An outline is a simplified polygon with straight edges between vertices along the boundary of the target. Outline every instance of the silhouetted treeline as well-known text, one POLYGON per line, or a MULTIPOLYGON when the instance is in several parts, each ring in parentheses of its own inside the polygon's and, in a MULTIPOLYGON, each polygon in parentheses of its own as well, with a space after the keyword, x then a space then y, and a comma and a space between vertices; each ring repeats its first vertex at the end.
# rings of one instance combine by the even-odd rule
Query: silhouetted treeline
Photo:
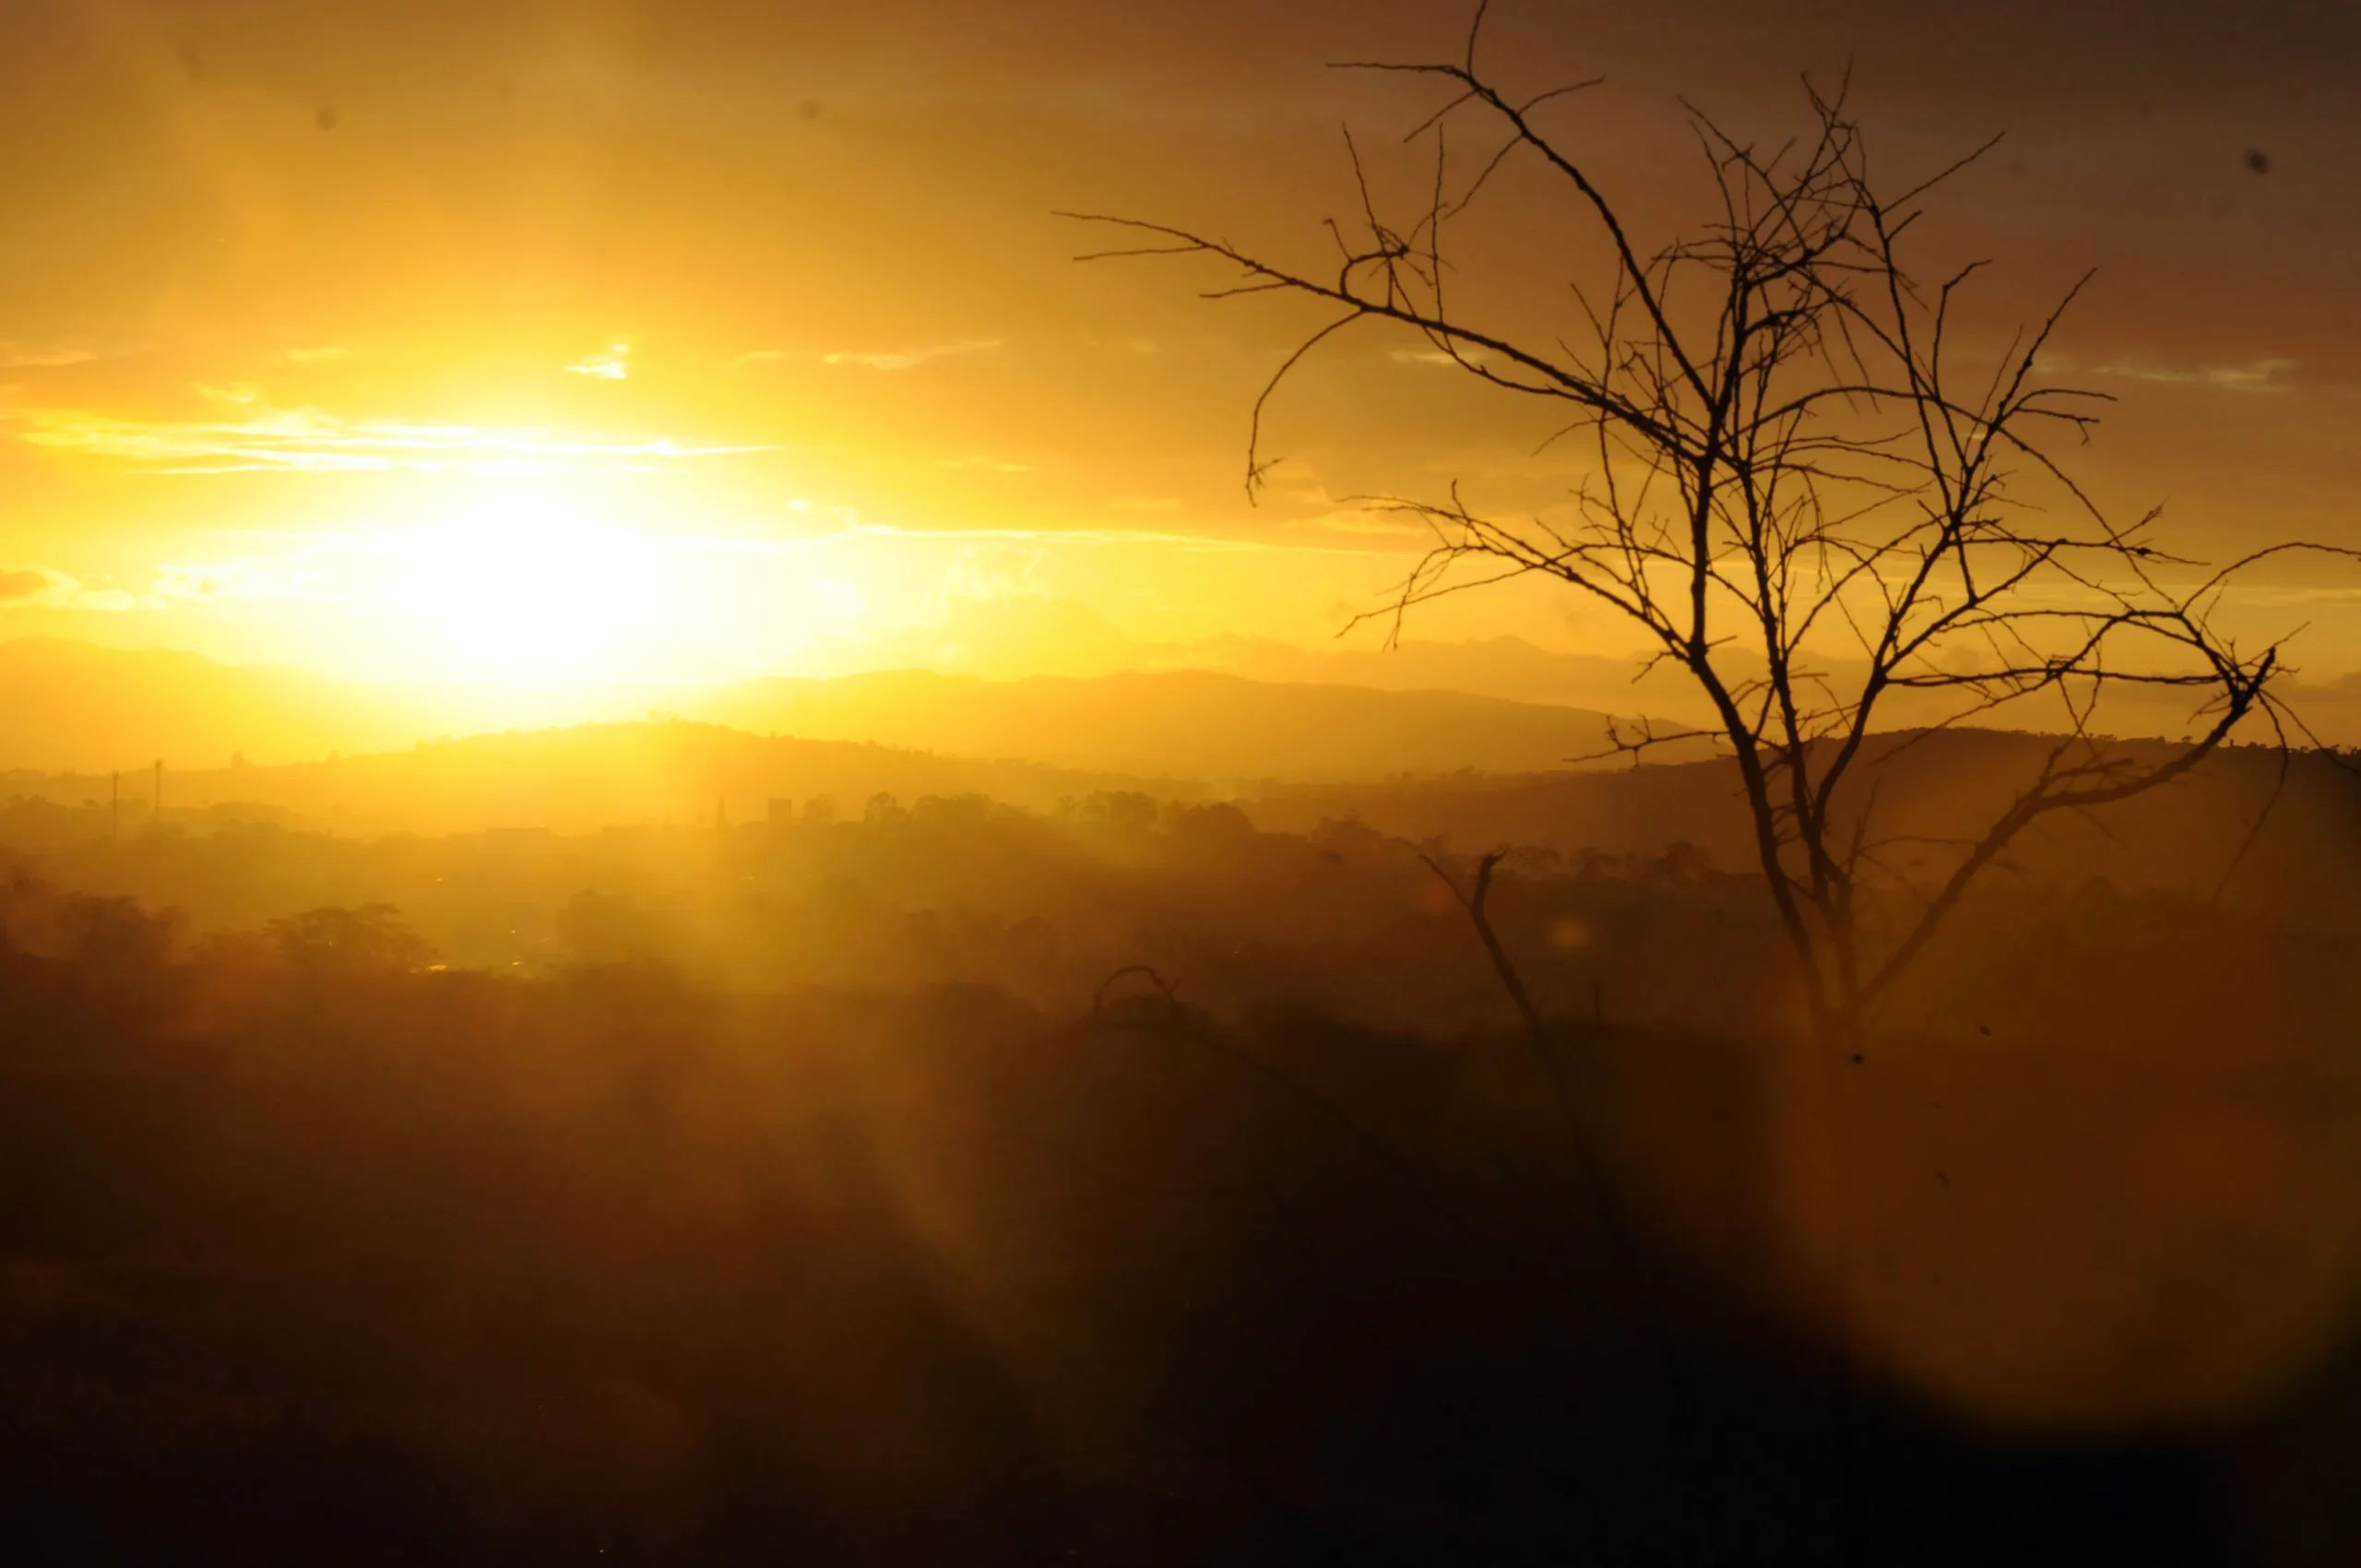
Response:
MULTIPOLYGON (((1493 914, 1557 1032, 1547 1058, 1521 1035, 1434 861, 1465 877, 1465 861, 1340 820, 1306 834, 1258 833, 1242 812, 1114 793, 1030 814, 974 799, 848 802, 781 825, 358 842, 262 826, 90 842, 25 863, 0 892, 0 1503, 96 1561, 860 1561, 1809 1562, 1836 1551, 1839 1488, 1826 1381, 1831 1226, 1797 1179, 1797 1108, 1817 1083, 1785 1028, 1778 967, 1752 881, 1691 844, 1633 855, 1525 850, 1502 870, 1493 914)), ((2361 986, 2347 938, 2179 894, 2027 879, 1994 884, 1845 1079, 1861 1099, 1871 1399, 1863 1496, 1874 1562, 2331 1561, 2360 1535, 2332 1476, 2361 1449, 2348 1332, 2361 1296, 2361 1070, 2349 1047, 2361 986)))
MULTIPOLYGON (((392 906, 448 966, 537 974, 580 962, 651 961, 723 989, 902 988, 947 981, 991 984, 1044 1007, 1072 1005, 1116 967, 1148 962, 1180 979, 1192 1001, 1230 1007, 1277 996, 1377 1023, 1448 1029, 1500 1011, 1497 988, 1449 892, 1412 849, 1347 819, 1302 835, 1260 835, 1236 805, 1159 802, 1145 794, 1100 791, 1035 814, 971 796, 803 802, 799 820, 688 828, 623 828, 578 837, 527 832, 361 839, 231 821, 201 833, 168 827, 21 855, 27 872, 178 913, 178 940, 193 943, 326 907, 392 906)), ((1528 941, 1538 974, 1568 1005, 1589 1009, 1608 964, 1620 968, 1614 991, 1647 984, 1675 1006, 1691 987, 1643 978, 1632 967, 1678 945, 1649 934, 1665 922, 1705 922, 1738 932, 1711 1008, 1750 1010, 1759 1004, 1749 887, 1675 851, 1658 856, 1562 859, 1540 849, 1525 855, 1510 916, 1528 941)))

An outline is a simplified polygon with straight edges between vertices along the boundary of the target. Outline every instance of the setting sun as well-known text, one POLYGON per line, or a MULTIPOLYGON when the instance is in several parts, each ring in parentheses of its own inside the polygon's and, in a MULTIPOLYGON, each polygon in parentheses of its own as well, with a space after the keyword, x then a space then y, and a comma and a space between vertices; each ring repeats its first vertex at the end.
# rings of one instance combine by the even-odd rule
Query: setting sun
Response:
POLYGON ((646 669, 648 633, 698 623, 713 612, 653 535, 606 517, 581 495, 529 484, 489 489, 447 519, 395 527, 355 537, 341 547, 362 567, 362 592, 377 588, 402 646, 397 656, 436 682, 471 681, 504 686, 591 689, 679 672, 646 669))

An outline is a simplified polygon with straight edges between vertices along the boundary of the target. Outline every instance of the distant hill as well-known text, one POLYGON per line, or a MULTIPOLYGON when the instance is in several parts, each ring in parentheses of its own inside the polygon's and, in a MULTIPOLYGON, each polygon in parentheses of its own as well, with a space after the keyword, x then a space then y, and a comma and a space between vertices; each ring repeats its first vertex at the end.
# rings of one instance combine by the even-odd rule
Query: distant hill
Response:
MULTIPOLYGON (((1562 771, 1603 746, 1607 719, 1598 708, 1446 690, 1358 683, 1362 675, 1413 670, 1477 679, 1491 663, 1560 661, 1579 674, 1589 667, 1505 640, 1463 645, 1453 658, 1433 644, 1413 662, 1334 663, 1356 683, 1259 678, 1198 670, 1001 680, 908 671, 813 679, 769 678, 714 688, 621 694, 553 720, 631 723, 653 708, 713 726, 819 742, 865 742, 970 761, 1024 761, 1069 775, 1202 780, 1221 794, 1271 794, 1289 786, 1355 786, 1462 774, 1524 775, 1562 771)), ((0 642, 0 767, 42 774, 140 772, 160 756, 173 775, 225 770, 235 754, 258 766, 412 750, 420 739, 484 732, 503 724, 466 695, 362 684, 290 669, 226 665, 172 650, 125 651, 56 638, 0 642)), ((2354 731, 2343 716, 2361 710, 2361 677, 2294 691, 2300 710, 2326 735, 2354 731)), ((2129 711, 2117 716, 2118 733, 2142 733, 2129 711)), ((2149 734, 2178 733, 2161 710, 2149 734)), ((1685 760, 1669 747, 1650 754, 1658 765, 1685 760)), ((1324 672, 1333 667, 1306 655, 1300 667, 1324 672)), ((1038 795, 1029 783, 1010 798, 1038 795)))
MULTIPOLYGON (((1412 778, 1266 785, 955 755, 867 742, 756 734, 712 724, 670 719, 493 733, 306 764, 166 770, 164 820, 186 828, 259 821, 358 835, 528 830, 576 833, 642 824, 741 824, 768 816, 778 801, 801 820, 823 796, 840 820, 859 820, 870 797, 887 793, 905 808, 928 796, 976 795, 1040 812, 1100 792, 1134 791, 1162 802, 1236 798, 1263 830, 1311 833, 1336 820, 1418 843, 1442 837, 1464 851, 1514 845, 1649 860, 1685 841, 1718 868, 1750 875, 1753 842, 1735 770, 1725 761, 1607 768, 1448 773, 1412 778)), ((2319 756, 2297 758, 2282 786, 2279 758, 2262 747, 2221 753, 2180 782, 2091 815, 2049 816, 2014 846, 1992 874, 2032 873, 2065 885, 2097 877, 2126 890, 2158 888, 2272 907, 2289 919, 2344 929, 2361 921, 2361 778, 2319 756)), ((2038 768, 2053 742, 2037 735, 1965 730, 1922 737, 1881 736, 1863 761, 1877 781, 1876 851, 1895 873, 1924 882, 1987 826, 2038 768)), ((110 831, 109 782, 104 773, 0 772, 0 835, 18 849, 84 844, 110 831)), ((1240 683, 1277 725, 1296 700, 1308 700, 1311 722, 1335 722, 1335 709, 1294 689, 1240 683)), ((120 827, 128 836, 148 826, 149 777, 126 776, 120 827)), ((1079 682, 1075 718, 1086 722, 1127 683, 1079 682)), ((1008 697, 987 683, 948 682, 930 701, 966 692, 980 705, 1008 697)), ((1838 801, 1841 820, 1867 796, 1857 790, 1838 801)), ((2159 753, 2165 742, 2138 742, 2128 752, 2159 753)), ((1136 690, 1170 690, 1168 683, 1142 677, 1136 690)), ((1193 743, 1177 725, 1173 744, 1193 743)))
MULTIPOLYGON (((1356 685, 1278 683, 1193 671, 998 681, 911 671, 814 680, 769 678, 720 688, 618 695, 600 709, 566 717, 615 721, 641 718, 650 708, 744 731, 883 744, 977 759, 1021 759, 1086 772, 1256 781, 1337 782, 1475 770, 1523 772, 1551 768, 1602 745, 1606 719, 1594 710, 1437 690, 1388 691, 1356 685)), ((88 772, 141 768, 159 756, 174 771, 222 767, 237 754, 260 766, 409 748, 421 738, 467 733, 491 727, 462 698, 343 682, 291 669, 223 665, 180 651, 124 651, 55 638, 0 642, 0 768, 88 772)))
POLYGON ((821 739, 865 740, 970 756, 1022 758, 1061 766, 1228 780, 1344 781, 1457 772, 1532 772, 1560 767, 1606 745, 1607 716, 1596 711, 1439 690, 1388 691, 1361 686, 1267 682, 1206 671, 1182 671, 1001 681, 908 671, 817 680, 767 679, 681 700, 682 715, 745 729, 821 739))
MULTIPOLYGON (((2174 784, 2089 814, 2053 814, 2024 833, 1989 873, 2002 880, 2023 872, 2067 885, 2095 878, 2125 890, 2158 889, 2271 909, 2289 920, 2348 929, 2361 925, 2361 777, 2321 755, 2294 757, 2283 774, 2280 756, 2265 746, 2225 749, 2174 784)), ((1240 802, 1264 830, 1309 832, 1326 820, 1353 819, 1378 832, 1419 842, 1442 837, 1461 850, 1536 845, 1577 861, 1587 850, 1613 857, 1658 857, 1675 841, 1695 846, 1717 869, 1751 874, 1756 864, 1751 825, 1735 766, 1726 760, 1586 772, 1299 788, 1240 802)), ((2042 735, 1964 729, 1920 737, 1883 734, 1865 752, 1861 785, 1875 779, 1877 804, 1871 835, 1883 865, 1924 886, 1956 861, 1959 846, 1982 835, 2039 769, 2054 742, 2042 735)), ((1841 839, 1867 793, 1856 788, 1837 802, 1841 839)), ((2123 742, 2123 752, 2154 760, 2175 748, 2163 742, 2123 742)))

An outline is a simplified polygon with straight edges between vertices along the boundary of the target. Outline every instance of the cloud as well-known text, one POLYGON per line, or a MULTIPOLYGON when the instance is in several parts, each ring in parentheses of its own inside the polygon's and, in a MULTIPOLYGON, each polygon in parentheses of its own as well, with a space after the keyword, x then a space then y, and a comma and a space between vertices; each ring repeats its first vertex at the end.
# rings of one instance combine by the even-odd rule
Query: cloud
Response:
POLYGON ((978 601, 1045 598, 1047 590, 1041 579, 1047 553, 1039 549, 995 543, 987 546, 962 546, 944 573, 942 586, 948 599, 978 601))
POLYGON ((850 522, 839 531, 840 535, 916 539, 939 541, 969 540, 1081 547, 1133 549, 1145 546, 1198 554, 1261 555, 1264 554, 1396 555, 1400 550, 1360 545, 1189 533, 1147 528, 1050 529, 1011 527, 911 528, 885 522, 850 522))
POLYGON ((977 470, 1006 474, 1020 474, 1032 472, 1030 465, 982 456, 935 458, 934 467, 955 470, 977 470))
POLYGON ((300 567, 285 560, 266 562, 248 559, 206 562, 168 563, 160 564, 148 596, 160 600, 205 600, 312 598, 326 575, 300 567))
POLYGON ((2199 386, 2227 391, 2282 390, 2284 386, 2284 375, 2296 367, 2296 361, 2280 358, 2267 358, 2245 363, 2186 368, 2165 366, 2143 361, 2120 361, 2094 367, 2094 373, 2153 383, 2199 386))
POLYGON ((47 339, 31 341, 0 338, 0 368, 51 369, 73 367, 127 358, 148 352, 155 345, 138 340, 47 339))
POLYGON ((143 608, 160 608, 152 598, 145 598, 119 588, 79 589, 66 604, 67 608, 111 613, 122 613, 143 608))
POLYGON ((43 565, 0 567, 0 607, 56 609, 114 612, 161 607, 163 600, 151 593, 143 595, 114 588, 90 588, 70 574, 43 565))
POLYGON ((26 567, 0 567, 0 604, 20 605, 45 598, 53 588, 52 576, 43 569, 26 567))
POLYGON ((539 427, 441 425, 348 419, 313 409, 279 410, 257 403, 243 420, 146 422, 75 410, 30 410, 18 414, 27 444, 153 465, 161 472, 192 475, 265 471, 313 473, 409 471, 511 474, 642 467, 678 459, 768 450, 767 446, 694 446, 658 437, 600 439, 574 436, 539 427))
POLYGON ((784 351, 777 350, 755 350, 738 354, 727 362, 727 368, 736 370, 757 364, 777 362, 786 357, 784 351))
POLYGON ((59 368, 92 362, 103 357, 99 351, 86 347, 70 345, 38 348, 9 343, 0 345, 0 364, 9 368, 59 368))
POLYGON ((285 357, 290 362, 300 363, 332 362, 346 361, 353 357, 351 350, 341 346, 325 346, 314 348, 295 348, 286 351, 285 357))
POLYGON ((905 352, 875 353, 843 351, 830 352, 823 356, 824 362, 832 365, 856 365, 882 371, 902 371, 939 360, 994 351, 1002 347, 1002 339, 964 340, 931 346, 905 352))
POLYGON ((603 352, 595 354, 566 367, 567 373, 599 379, 617 381, 627 380, 629 373, 628 361, 631 350, 629 343, 611 343, 603 352))
POLYGON ((1388 350, 1387 358, 1396 363, 1450 367, 1485 364, 1489 357, 1487 350, 1478 348, 1464 349, 1457 357, 1443 350, 1429 348, 1421 350, 1401 349, 1388 350))
POLYGON ((1283 524, 1285 528, 1358 537, 1431 540, 1433 529, 1422 521, 1403 515, 1368 509, 1340 509, 1315 516, 1289 520, 1283 524))

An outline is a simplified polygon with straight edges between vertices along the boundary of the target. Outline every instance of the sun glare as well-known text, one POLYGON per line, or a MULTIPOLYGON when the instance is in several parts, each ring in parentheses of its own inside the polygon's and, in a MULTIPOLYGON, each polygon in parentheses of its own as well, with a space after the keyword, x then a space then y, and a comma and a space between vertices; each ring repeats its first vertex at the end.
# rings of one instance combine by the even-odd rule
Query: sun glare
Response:
POLYGON ((575 691, 650 682, 670 672, 649 665, 650 646, 697 611, 658 536, 608 518, 591 503, 554 492, 506 490, 481 495, 445 519, 376 531, 359 545, 376 559, 384 607, 414 647, 407 651, 420 676, 504 688, 575 691))

